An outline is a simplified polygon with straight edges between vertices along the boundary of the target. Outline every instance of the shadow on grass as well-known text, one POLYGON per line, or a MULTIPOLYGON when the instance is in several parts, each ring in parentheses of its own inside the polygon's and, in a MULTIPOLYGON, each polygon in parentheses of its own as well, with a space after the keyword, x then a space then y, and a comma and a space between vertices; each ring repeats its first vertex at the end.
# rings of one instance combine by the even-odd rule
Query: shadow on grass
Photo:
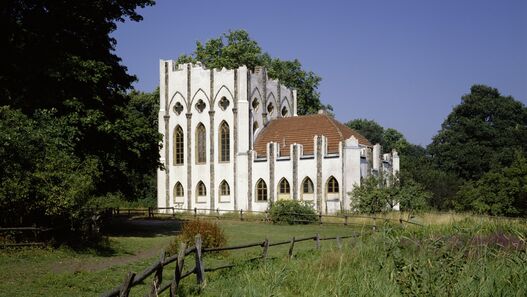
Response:
POLYGON ((175 220, 162 220, 138 218, 115 217, 108 222, 104 228, 103 233, 105 236, 124 237, 128 237, 132 236, 137 237, 153 237, 165 235, 176 235, 182 228, 183 221, 175 220))

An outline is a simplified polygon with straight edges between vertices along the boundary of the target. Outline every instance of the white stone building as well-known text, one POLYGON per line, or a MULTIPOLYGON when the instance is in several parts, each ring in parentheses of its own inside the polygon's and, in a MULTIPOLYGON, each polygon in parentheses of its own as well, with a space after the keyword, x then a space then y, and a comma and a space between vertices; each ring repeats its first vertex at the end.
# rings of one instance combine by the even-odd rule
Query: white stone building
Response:
POLYGON ((268 78, 265 69, 259 68, 252 72, 244 66, 237 69, 207 69, 199 65, 186 64, 176 65, 175 61, 160 60, 160 96, 159 131, 163 136, 163 145, 160 154, 164 169, 158 171, 158 207, 173 207, 185 209, 255 210, 264 211, 274 200, 291 199, 311 201, 316 209, 324 214, 350 209, 350 201, 347 193, 360 184, 362 178, 374 172, 384 171, 392 173, 399 170, 399 158, 396 153, 381 155, 380 145, 372 146, 368 140, 325 113, 297 117, 297 94, 274 80, 268 78))

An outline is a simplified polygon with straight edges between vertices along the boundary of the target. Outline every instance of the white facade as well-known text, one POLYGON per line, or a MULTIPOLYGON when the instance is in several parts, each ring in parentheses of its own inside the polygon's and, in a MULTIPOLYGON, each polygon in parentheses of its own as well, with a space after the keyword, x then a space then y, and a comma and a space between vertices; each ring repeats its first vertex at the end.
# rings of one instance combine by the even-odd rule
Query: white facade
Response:
POLYGON ((265 69, 259 68, 252 72, 244 66, 234 69, 207 69, 199 65, 186 64, 176 65, 175 61, 160 60, 160 95, 159 132, 164 135, 160 154, 164 169, 158 171, 158 207, 174 207, 183 209, 266 210, 271 202, 281 199, 293 199, 311 201, 316 209, 323 213, 332 213, 350 208, 348 193, 374 170, 389 170, 395 172, 399 170, 399 157, 395 154, 380 156, 380 146, 369 147, 362 145, 353 136, 340 143, 338 153, 327 154, 326 136, 320 135, 313 138, 315 151, 311 154, 304 154, 302 144, 290 144, 288 154, 279 151, 286 149, 275 143, 268 143, 266 156, 258 156, 252 147, 258 135, 274 118, 297 116, 297 99, 296 92, 267 77, 265 69), (261 201, 263 189, 257 190, 260 179, 266 183, 266 200, 261 201), (283 179, 287 180, 289 192, 284 186, 280 194, 280 183, 283 179), (312 182, 313 190, 308 186, 304 189, 304 182, 308 179, 312 182))

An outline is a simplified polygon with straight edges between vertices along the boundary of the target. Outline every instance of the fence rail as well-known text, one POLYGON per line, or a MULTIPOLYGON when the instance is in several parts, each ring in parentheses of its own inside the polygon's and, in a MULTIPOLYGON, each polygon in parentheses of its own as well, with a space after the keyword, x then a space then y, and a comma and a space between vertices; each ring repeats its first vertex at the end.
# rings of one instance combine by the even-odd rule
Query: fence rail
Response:
POLYGON ((202 240, 199 234, 195 237, 195 245, 189 248, 183 243, 181 244, 177 255, 165 259, 165 252, 162 253, 159 260, 146 269, 137 277, 135 273, 130 272, 126 275, 122 284, 107 292, 101 295, 103 297, 110 297, 114 296, 125 297, 129 296, 130 290, 150 276, 154 275, 151 287, 150 292, 147 296, 157 296, 168 289, 170 297, 176 296, 180 281, 187 277, 195 274, 197 284, 201 286, 205 283, 205 273, 235 267, 236 264, 228 264, 215 267, 205 267, 203 259, 203 254, 208 253, 232 250, 238 250, 256 247, 261 247, 262 249, 260 256, 246 260, 243 263, 261 259, 267 259, 269 248, 274 246, 289 245, 288 254, 288 258, 292 258, 294 250, 295 243, 311 240, 315 242, 315 248, 320 251, 321 245, 321 241, 335 240, 339 249, 342 247, 342 239, 358 237, 366 234, 364 233, 355 233, 351 235, 327 237, 320 237, 319 233, 314 236, 299 238, 292 237, 288 240, 271 243, 267 238, 261 242, 256 242, 234 246, 207 248, 202 248, 202 240), (173 280, 163 282, 162 278, 164 267, 176 261, 173 280), (185 265, 185 257, 194 254, 195 266, 183 274, 183 269, 185 265))
MULTIPOLYGON (((115 215, 126 215, 130 216, 135 215, 148 216, 149 218, 162 217, 189 216, 194 218, 201 217, 231 218, 235 218, 244 221, 256 220, 270 222, 270 216, 269 211, 244 210, 244 209, 235 210, 200 208, 186 209, 174 207, 152 207, 148 208, 116 208, 111 211, 115 215)), ((395 222, 401 224, 405 223, 413 225, 424 226, 416 222, 413 222, 408 219, 398 218, 399 219, 373 216, 369 216, 357 214, 346 214, 330 215, 318 213, 315 215, 319 224, 358 225, 376 228, 376 222, 395 222), (370 220, 373 222, 369 224, 364 222, 360 223, 352 222, 357 219, 366 220, 370 220)), ((314 215, 289 212, 290 215, 310 217, 314 215)), ((306 222, 312 222, 312 220, 302 219, 296 219, 293 221, 299 223, 306 222)))
POLYGON ((0 244, 0 248, 16 247, 33 246, 44 246, 47 244, 41 240, 42 234, 49 232, 53 230, 53 228, 31 227, 0 227, 0 237, 2 237, 2 240, 0 244), (16 242, 9 242, 9 237, 18 238, 14 240, 16 242), (25 240, 17 239, 21 237, 25 240), (24 233, 24 236, 19 235, 24 233))

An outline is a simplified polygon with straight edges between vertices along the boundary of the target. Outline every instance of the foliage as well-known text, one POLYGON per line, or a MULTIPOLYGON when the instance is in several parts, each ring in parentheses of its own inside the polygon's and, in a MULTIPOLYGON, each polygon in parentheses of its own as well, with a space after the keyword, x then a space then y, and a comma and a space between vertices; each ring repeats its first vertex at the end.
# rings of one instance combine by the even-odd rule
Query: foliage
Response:
POLYGON ((182 231, 167 248, 167 252, 172 255, 177 253, 180 243, 185 243, 187 247, 193 246, 195 242, 196 235, 200 234, 202 241, 202 247, 204 248, 219 247, 224 247, 227 241, 223 230, 218 224, 203 220, 193 220, 186 222, 183 226, 182 231))
POLYGON ((100 174, 98 163, 96 159, 81 159, 74 154, 73 143, 79 132, 76 128, 67 124, 67 119, 63 117, 57 118, 54 111, 36 111, 32 119, 19 111, 5 106, 0 108, 0 165, 0 213, 4 224, 23 225, 38 223, 49 223, 60 217, 65 217, 73 219, 78 210, 88 199, 94 188, 94 181, 100 174))
POLYGON ((525 225, 505 223, 490 223, 481 225, 474 221, 469 221, 443 227, 407 228, 381 228, 379 232, 350 240, 343 240, 342 251, 337 248, 332 241, 322 241, 322 251, 314 251, 312 243, 306 243, 303 251, 297 250, 296 244, 294 260, 290 260, 285 257, 287 250, 283 250, 275 260, 248 264, 214 274, 207 274, 207 288, 198 292, 194 290, 194 278, 181 285, 186 296, 215 296, 219 295, 240 296, 441 296, 514 296, 527 294, 527 285, 524 281, 527 269, 523 264, 527 259, 525 251, 525 225))
POLYGON ((270 218, 273 223, 286 223, 291 225, 294 224, 308 224, 313 223, 317 221, 317 215, 314 209, 312 204, 306 201, 288 200, 280 200, 273 203, 270 208, 269 211, 270 218))
POLYGON ((413 212, 422 210, 428 207, 426 203, 431 194, 425 190, 423 186, 411 179, 401 181, 399 176, 391 177, 375 176, 373 175, 363 180, 361 186, 354 188, 350 195, 352 201, 350 206, 359 212, 371 214, 388 211, 398 204, 401 211, 408 211, 413 212))
POLYGON ((469 181, 462 186, 458 194, 459 198, 456 202, 456 207, 460 210, 473 210, 478 213, 495 215, 514 216, 527 216, 527 160, 525 155, 518 151, 511 166, 492 170, 484 174, 480 179, 473 181, 469 181))
POLYGON ((320 101, 320 95, 317 91, 321 78, 313 72, 304 70, 301 64, 297 59, 290 61, 284 61, 277 58, 271 58, 269 54, 264 53, 256 41, 252 40, 247 32, 243 30, 230 31, 217 38, 213 38, 209 40, 204 44, 198 40, 195 51, 190 55, 182 55, 178 58, 177 63, 193 63, 200 62, 208 68, 223 68, 231 69, 246 65, 249 69, 253 70, 258 66, 264 66, 267 70, 270 77, 278 80, 286 86, 297 90, 298 106, 298 115, 317 113, 316 112, 321 109, 327 109, 332 110, 331 106, 324 106, 320 101))
POLYGON ((153 175, 158 165, 159 136, 157 132, 157 104, 154 96, 137 93, 127 94, 136 78, 126 73, 126 69, 114 53, 116 41, 110 35, 125 18, 140 22, 141 16, 136 13, 136 8, 154 4, 151 0, 117 1, 10 1, 1 7, 2 20, 6 35, 1 44, 5 53, 0 60, 0 106, 4 106, 1 111, 1 169, 0 185, 2 216, 7 215, 10 224, 68 224, 73 221, 81 221, 74 210, 83 206, 93 196, 99 197, 121 193, 129 199, 146 198, 155 196, 153 175))
POLYGON ((455 107, 443 123, 440 131, 434 138, 428 149, 433 158, 435 164, 442 170, 453 173, 463 179, 468 180, 474 180, 478 179, 491 169, 511 165, 516 149, 527 153, 527 109, 524 104, 511 97, 501 96, 497 89, 482 85, 473 85, 469 94, 463 96, 461 104, 455 107))
POLYGON ((373 144, 380 144, 382 147, 384 152, 391 153, 394 149, 400 153, 406 149, 410 145, 403 135, 403 134, 395 129, 391 128, 386 129, 373 120, 361 119, 355 119, 347 122, 346 125, 351 128, 355 130, 365 137, 373 144))

